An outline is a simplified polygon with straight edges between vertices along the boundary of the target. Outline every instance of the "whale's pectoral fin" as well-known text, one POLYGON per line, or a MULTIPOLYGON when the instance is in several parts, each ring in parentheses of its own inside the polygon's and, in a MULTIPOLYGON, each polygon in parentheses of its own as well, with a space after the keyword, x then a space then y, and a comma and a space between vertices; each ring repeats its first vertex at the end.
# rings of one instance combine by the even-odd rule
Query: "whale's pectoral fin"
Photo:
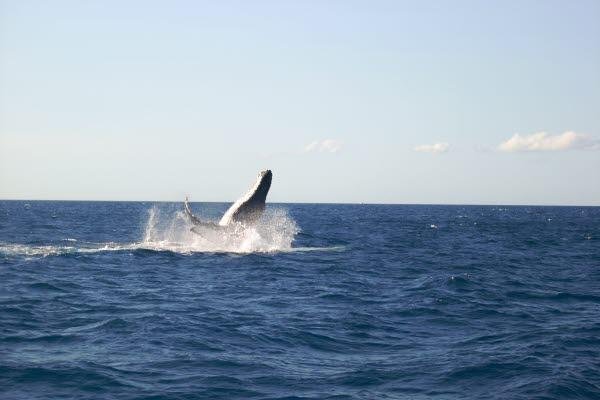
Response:
POLYGON ((203 221, 199 218, 195 216, 190 207, 187 196, 186 197, 183 203, 183 211, 185 211, 185 214, 195 226, 194 228, 191 229, 192 232, 200 234, 200 230, 195 227, 198 227, 216 229, 221 228, 213 222, 207 221, 203 221))
POLYGON ((190 220, 193 224, 198 225, 206 224, 205 223, 193 214, 189 206, 188 199, 187 195, 184 202, 184 211, 186 215, 190 220))

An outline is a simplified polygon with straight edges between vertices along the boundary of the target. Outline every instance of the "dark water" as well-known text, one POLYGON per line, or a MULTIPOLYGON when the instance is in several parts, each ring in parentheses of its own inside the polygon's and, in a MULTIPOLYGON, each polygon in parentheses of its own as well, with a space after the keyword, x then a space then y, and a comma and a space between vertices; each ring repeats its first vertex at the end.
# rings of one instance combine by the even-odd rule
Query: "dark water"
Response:
MULTIPOLYGON (((209 251, 211 245, 186 236, 189 232, 176 214, 180 204, 61 202, 0 202, 0 399, 526 399, 600 399, 600 208, 441 206, 294 205, 270 206, 288 217, 270 222, 272 238, 253 237, 230 245, 229 252, 209 251), (294 220, 298 230, 290 249, 275 233, 291 229, 294 220), (149 210, 161 214, 160 222, 149 235, 149 210)), ((215 217, 226 205, 193 205, 201 213, 215 217)))

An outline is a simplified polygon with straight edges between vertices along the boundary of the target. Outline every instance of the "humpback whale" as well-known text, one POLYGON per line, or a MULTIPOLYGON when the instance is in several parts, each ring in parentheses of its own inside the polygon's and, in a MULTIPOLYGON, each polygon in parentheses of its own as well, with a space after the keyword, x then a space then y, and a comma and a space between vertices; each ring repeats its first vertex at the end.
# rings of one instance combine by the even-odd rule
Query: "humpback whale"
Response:
POLYGON ((235 202, 225 213, 217 224, 213 222, 203 221, 193 214, 189 206, 187 196, 184 203, 184 209, 185 213, 189 219, 195 226, 192 231, 200 233, 196 227, 213 228, 217 229, 231 225, 233 223, 240 223, 244 225, 250 225, 255 223, 262 215, 264 211, 266 198, 271 185, 272 178, 272 174, 271 170, 265 170, 260 172, 254 185, 249 189, 247 193, 235 202))

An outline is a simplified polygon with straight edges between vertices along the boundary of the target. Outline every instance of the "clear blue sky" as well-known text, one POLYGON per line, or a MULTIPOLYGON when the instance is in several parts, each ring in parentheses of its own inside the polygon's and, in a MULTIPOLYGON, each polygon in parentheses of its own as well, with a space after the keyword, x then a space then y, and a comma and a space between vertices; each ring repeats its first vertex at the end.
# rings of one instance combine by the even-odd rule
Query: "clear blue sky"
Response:
POLYGON ((232 201, 246 190, 260 169, 270 168, 275 172, 270 201, 503 204, 600 204, 600 1, 44 1, 0 0, 0 199, 181 200, 187 193, 195 201, 232 201))

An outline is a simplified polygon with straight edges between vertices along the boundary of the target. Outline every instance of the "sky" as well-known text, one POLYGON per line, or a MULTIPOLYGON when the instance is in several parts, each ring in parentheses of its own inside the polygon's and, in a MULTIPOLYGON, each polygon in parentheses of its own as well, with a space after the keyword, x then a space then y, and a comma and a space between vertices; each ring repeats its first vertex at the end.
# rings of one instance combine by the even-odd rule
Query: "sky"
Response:
POLYGON ((57 1, 0 0, 0 199, 146 200, 179 201, 189 194, 191 201, 233 201, 246 191, 262 168, 274 170, 269 202, 600 205, 600 1, 135 1, 57 1))

